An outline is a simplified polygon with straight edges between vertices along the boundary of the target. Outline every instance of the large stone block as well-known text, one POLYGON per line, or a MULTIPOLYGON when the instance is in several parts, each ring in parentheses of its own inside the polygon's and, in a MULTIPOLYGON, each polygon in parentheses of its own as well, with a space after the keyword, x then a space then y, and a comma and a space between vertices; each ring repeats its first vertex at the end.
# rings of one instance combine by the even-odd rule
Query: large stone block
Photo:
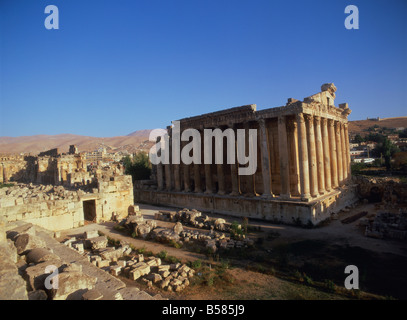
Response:
POLYGON ((13 241, 16 241, 17 237, 21 234, 25 234, 24 233, 34 236, 36 236, 36 230, 34 226, 30 223, 28 223, 23 225, 12 229, 6 232, 8 238, 13 241))
POLYGON ((111 266, 110 265, 110 261, 108 260, 99 260, 101 261, 96 261, 97 267, 102 268, 111 266))
POLYGON ((106 248, 106 247, 108 243, 108 239, 104 236, 102 236, 98 237, 92 238, 88 240, 90 243, 92 250, 97 250, 106 248))
POLYGON ((98 230, 88 230, 90 231, 86 231, 84 234, 85 239, 90 239, 99 237, 99 235, 98 230))
POLYGON ((48 261, 55 260, 59 260, 60 258, 47 249, 43 248, 35 248, 30 250, 26 256, 26 259, 27 263, 35 263, 35 264, 48 261))
POLYGON ((116 260, 122 257, 125 250, 124 246, 120 248, 116 249, 111 248, 107 248, 104 250, 99 252, 99 253, 102 258, 103 259, 113 261, 111 260, 116 260))
POLYGON ((147 279, 151 281, 153 282, 151 283, 156 283, 161 281, 162 280, 162 276, 159 274, 155 273, 151 273, 147 275, 146 278, 147 279))
POLYGON ((179 222, 177 222, 173 228, 173 231, 178 235, 183 231, 183 227, 181 223, 179 222))
POLYGON ((42 248, 46 246, 46 245, 45 241, 40 238, 36 236, 31 235, 27 233, 22 233, 24 234, 21 234, 16 238, 15 245, 17 249, 17 253, 20 254, 25 254, 30 250, 36 248, 42 248))
POLYGON ((143 262, 140 262, 131 267, 133 268, 132 269, 140 272, 140 276, 146 275, 146 274, 150 273, 151 269, 149 265, 147 263, 143 262))
POLYGON ((71 271, 67 272, 65 271, 60 273, 58 277, 58 289, 51 289, 51 295, 54 300, 81 300, 84 293, 85 293, 89 290, 93 289, 97 281, 97 278, 82 273, 78 271, 71 271))
POLYGON ((117 265, 113 265, 115 266, 110 266, 109 270, 112 275, 117 276, 119 275, 122 269, 122 267, 117 265))
POLYGON ((36 265, 27 267, 25 270, 25 277, 31 290, 45 290, 45 281, 47 277, 51 275, 51 272, 46 272, 49 270, 45 270, 51 266, 54 266, 58 268, 62 265, 62 260, 51 260, 49 261, 43 262, 36 265))

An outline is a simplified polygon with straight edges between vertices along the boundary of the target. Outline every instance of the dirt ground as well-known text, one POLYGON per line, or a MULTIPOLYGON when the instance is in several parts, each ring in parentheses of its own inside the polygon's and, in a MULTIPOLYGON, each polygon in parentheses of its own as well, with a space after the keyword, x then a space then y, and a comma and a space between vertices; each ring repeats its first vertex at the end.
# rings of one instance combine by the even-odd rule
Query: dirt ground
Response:
MULTIPOLYGON (((256 241, 255 248, 237 256, 230 255, 220 256, 221 261, 228 261, 229 267, 227 271, 228 281, 209 286, 201 283, 196 283, 180 293, 161 292, 158 288, 147 288, 140 282, 134 282, 124 278, 122 280, 128 285, 136 285, 146 291, 172 299, 240 299, 346 299, 346 296, 324 291, 317 287, 300 284, 291 275, 295 272, 304 274, 316 281, 322 282, 328 279, 343 287, 345 277, 344 270, 347 265, 356 265, 359 270, 360 284, 361 290, 388 297, 407 299, 407 274, 407 246, 405 242, 370 238, 364 236, 364 229, 358 226, 358 220, 345 225, 340 220, 363 211, 373 214, 377 212, 373 204, 360 204, 346 212, 341 213, 338 218, 323 226, 311 229, 271 223, 249 219, 250 230, 248 236, 256 241)), ((200 260, 208 264, 215 262, 213 258, 197 253, 146 240, 131 238, 113 229, 114 223, 108 222, 100 224, 93 224, 61 233, 61 239, 69 235, 80 234, 87 230, 96 229, 113 238, 131 243, 137 248, 144 248, 156 254, 163 250, 184 262, 200 260)), ((145 219, 154 219, 154 213, 160 210, 174 211, 178 209, 144 205, 140 205, 140 209, 145 219)), ((209 214, 209 216, 219 216, 230 222, 242 222, 240 218, 209 214)), ((172 227, 175 223, 158 221, 159 226, 172 227)))

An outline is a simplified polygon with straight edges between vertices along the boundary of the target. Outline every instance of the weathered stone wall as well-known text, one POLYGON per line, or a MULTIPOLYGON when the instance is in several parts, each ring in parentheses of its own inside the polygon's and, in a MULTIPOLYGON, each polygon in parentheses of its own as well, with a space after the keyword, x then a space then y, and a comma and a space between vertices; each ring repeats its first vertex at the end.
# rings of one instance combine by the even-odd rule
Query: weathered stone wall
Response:
POLYGON ((407 184, 405 183, 398 182, 393 179, 389 178, 383 178, 360 176, 354 176, 353 179, 354 183, 357 184, 357 193, 360 199, 368 201, 372 203, 381 203, 387 206, 393 206, 403 204, 407 204, 407 184))
POLYGON ((104 220, 108 220, 112 218, 112 214, 117 214, 117 218, 125 218, 128 214, 129 206, 134 205, 134 199, 133 190, 132 177, 128 175, 121 176, 115 176, 110 178, 109 181, 98 181, 99 201, 99 206, 101 214, 100 217, 104 220))
POLYGON ((22 156, 13 155, 11 156, 0 156, 0 183, 7 183, 11 181, 15 181, 24 179, 28 173, 26 172, 27 166, 27 160, 22 156))
POLYGON ((19 184, 12 187, 0 189, 0 215, 4 217, 10 222, 22 220, 45 228, 54 231, 69 229, 78 227, 84 224, 85 219, 83 202, 87 200, 94 200, 96 205, 95 222, 109 221, 114 214, 117 217, 124 218, 128 213, 128 207, 134 204, 133 191, 131 176, 113 176, 111 181, 100 181, 97 188, 86 191, 80 189, 76 190, 66 190, 63 186, 39 185, 31 185, 19 184))
POLYGON ((74 228, 83 224, 84 220, 83 206, 80 197, 81 192, 64 190, 63 188, 56 190, 51 186, 18 185, 13 187, 0 189, 0 214, 7 219, 8 223, 21 220, 32 223, 53 231, 74 228))

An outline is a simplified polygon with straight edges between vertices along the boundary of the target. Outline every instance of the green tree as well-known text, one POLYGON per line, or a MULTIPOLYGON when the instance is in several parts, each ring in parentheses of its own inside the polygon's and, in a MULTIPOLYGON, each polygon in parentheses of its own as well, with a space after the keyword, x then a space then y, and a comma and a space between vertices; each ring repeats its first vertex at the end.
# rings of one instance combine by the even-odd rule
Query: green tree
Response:
POLYGON ((399 133, 399 138, 407 138, 407 128, 405 129, 399 133))
POLYGON ((365 141, 371 141, 379 143, 383 143, 386 138, 387 140, 387 137, 381 134, 377 133, 371 133, 365 137, 365 141))
POLYGON ((133 181, 138 180, 146 180, 150 178, 151 172, 151 164, 149 160, 148 155, 144 152, 140 152, 135 154, 134 155, 132 160, 129 156, 124 157, 122 161, 125 168, 125 173, 133 176, 133 181))
POLYGON ((365 140, 360 134, 356 134, 356 136, 354 138, 354 142, 356 143, 360 143, 365 141, 365 140))
POLYGON ((379 156, 383 156, 384 157, 386 169, 389 170, 391 165, 391 159, 394 154, 400 151, 398 147, 391 142, 387 137, 384 137, 383 141, 377 145, 375 149, 372 150, 373 154, 379 157, 379 156))

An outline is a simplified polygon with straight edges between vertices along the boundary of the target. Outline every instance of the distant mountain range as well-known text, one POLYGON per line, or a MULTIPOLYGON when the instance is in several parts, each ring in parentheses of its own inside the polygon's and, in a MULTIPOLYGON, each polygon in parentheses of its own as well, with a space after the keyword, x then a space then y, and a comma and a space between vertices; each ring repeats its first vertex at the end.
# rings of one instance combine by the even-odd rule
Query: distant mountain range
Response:
MULTIPOLYGON (((138 151, 148 151, 153 144, 153 142, 148 141, 151 130, 146 129, 135 131, 125 136, 109 137, 105 138, 85 136, 70 134, 48 135, 39 135, 15 137, 0 137, 0 154, 30 153, 34 155, 53 148, 59 148, 61 152, 67 152, 70 145, 76 145, 80 151, 93 151, 104 145, 108 152, 116 152, 126 150, 131 153, 138 151)), ((407 117, 399 117, 395 118, 385 118, 378 120, 367 120, 349 121, 349 130, 350 134, 365 133, 368 128, 376 125, 380 127, 395 128, 407 128, 407 117)))
POLYGON ((70 145, 76 145, 80 151, 92 151, 96 150, 100 147, 105 146, 108 152, 116 152, 126 150, 131 153, 142 150, 147 152, 153 143, 149 141, 148 142, 150 130, 139 130, 125 136, 109 137, 104 138, 85 136, 70 134, 48 135, 39 135, 15 137, 0 137, 0 154, 30 153, 34 155, 53 148, 59 148, 61 152, 68 152, 70 145))

